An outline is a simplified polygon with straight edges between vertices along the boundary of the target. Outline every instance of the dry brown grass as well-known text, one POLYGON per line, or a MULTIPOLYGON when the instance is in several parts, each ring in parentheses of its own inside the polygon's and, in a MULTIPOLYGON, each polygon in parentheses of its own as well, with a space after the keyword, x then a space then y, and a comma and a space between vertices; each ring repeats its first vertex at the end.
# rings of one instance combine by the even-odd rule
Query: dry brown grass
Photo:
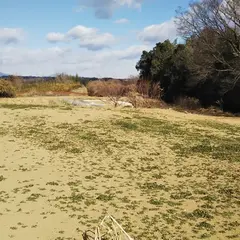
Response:
POLYGON ((79 88, 81 88, 81 84, 80 83, 72 82, 64 82, 46 81, 42 81, 40 82, 36 82, 24 83, 21 88, 17 92, 18 96, 35 96, 54 95, 67 95, 71 92, 79 88))
POLYGON ((103 97, 107 97, 113 102, 115 107, 116 107, 118 102, 122 97, 127 96, 129 92, 133 91, 134 87, 135 89, 135 84, 129 81, 111 80, 107 81, 101 80, 97 81, 93 81, 88 83, 87 87, 88 95, 90 96, 103 97))
POLYGON ((198 99, 189 97, 187 97, 181 96, 183 97, 179 97, 175 102, 175 104, 179 107, 183 109, 193 110, 197 110, 201 108, 201 105, 198 99))
POLYGON ((11 82, 4 80, 0 79, 0 98, 10 98, 15 97, 16 94, 15 89, 13 86, 11 82))
POLYGON ((12 75, 11 75, 7 77, 7 80, 14 86, 17 91, 21 90, 21 88, 24 82, 23 78, 18 76, 12 75))

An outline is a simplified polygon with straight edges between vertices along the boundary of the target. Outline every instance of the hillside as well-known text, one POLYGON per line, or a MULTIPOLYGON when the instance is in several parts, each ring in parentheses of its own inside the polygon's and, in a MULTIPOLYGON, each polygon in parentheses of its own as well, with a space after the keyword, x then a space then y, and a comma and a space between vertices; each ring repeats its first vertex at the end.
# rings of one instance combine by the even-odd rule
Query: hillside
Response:
POLYGON ((1 72, 0 73, 0 77, 8 76, 9 75, 1 72))

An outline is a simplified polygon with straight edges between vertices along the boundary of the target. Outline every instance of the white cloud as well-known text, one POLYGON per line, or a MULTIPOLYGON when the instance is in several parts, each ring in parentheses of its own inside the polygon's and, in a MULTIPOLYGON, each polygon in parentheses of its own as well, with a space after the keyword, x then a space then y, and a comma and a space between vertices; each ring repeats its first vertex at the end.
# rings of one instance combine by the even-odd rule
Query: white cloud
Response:
POLYGON ((114 50, 103 52, 102 54, 98 55, 98 57, 108 59, 113 57, 119 60, 133 60, 137 61, 138 57, 139 59, 141 55, 143 50, 150 50, 151 47, 148 45, 134 45, 122 50, 114 50))
POLYGON ((58 47, 39 49, 32 49, 8 47, 0 49, 0 67, 1 71, 9 74, 30 75, 52 75, 56 73, 63 72, 71 74, 75 74, 77 73, 81 76, 114 77, 126 77, 136 74, 135 66, 143 50, 148 50, 148 46, 142 45, 138 45, 118 50, 107 49, 96 52, 94 52, 81 48, 72 50, 68 48, 62 48, 58 47))
POLYGON ((89 50, 96 51, 105 48, 109 47, 115 40, 114 36, 112 34, 108 33, 100 33, 98 29, 94 28, 90 28, 80 25, 77 26, 69 30, 66 34, 58 33, 48 33, 46 37, 48 41, 52 43, 63 42, 68 42, 71 40, 79 40, 79 46, 83 48, 87 48, 89 50))
POLYGON ((170 40, 174 40, 177 36, 177 29, 173 19, 170 20, 160 24, 152 25, 146 27, 140 32, 138 36, 140 40, 146 43, 155 43, 164 41, 168 39, 170 40))
POLYGON ((66 35, 66 38, 78 39, 82 39, 90 37, 90 36, 97 35, 98 30, 94 28, 90 28, 80 25, 77 26, 69 30, 66 35))
POLYGON ((55 47, 43 49, 28 49, 22 48, 9 47, 1 49, 0 53, 1 61, 3 65, 13 65, 12 67, 14 67, 14 65, 19 65, 25 64, 32 65, 44 62, 44 63, 53 61, 57 59, 62 58, 68 53, 72 51, 68 48, 63 48, 55 47))
POLYGON ((143 0, 80 0, 80 6, 83 7, 93 8, 95 12, 95 16, 98 18, 106 19, 112 17, 114 10, 120 7, 126 6, 134 8, 141 8, 141 7, 143 0))
POLYGON ((6 44, 17 43, 24 39, 24 33, 23 29, 19 28, 0 28, 0 43, 6 44))
POLYGON ((123 19, 119 19, 115 21, 115 23, 120 24, 124 24, 129 22, 129 20, 125 18, 121 18, 123 19))
POLYGON ((61 42, 65 42, 68 40, 66 39, 64 34, 52 32, 52 33, 47 34, 47 35, 46 37, 49 42, 54 43, 61 42))
POLYGON ((111 34, 107 33, 99 35, 96 35, 91 37, 84 38, 81 40, 80 41, 80 47, 87 48, 89 50, 95 51, 98 50, 109 47, 109 46, 113 41, 114 43, 114 38, 111 34))

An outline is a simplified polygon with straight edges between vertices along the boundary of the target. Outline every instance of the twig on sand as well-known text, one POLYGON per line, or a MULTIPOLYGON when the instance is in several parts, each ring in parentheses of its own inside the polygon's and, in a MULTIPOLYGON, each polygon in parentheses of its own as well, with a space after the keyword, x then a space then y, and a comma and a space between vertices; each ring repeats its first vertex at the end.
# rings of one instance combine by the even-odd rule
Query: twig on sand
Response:
POLYGON ((83 240, 109 240, 133 240, 123 228, 111 215, 108 215, 104 217, 100 224, 96 227, 95 232, 94 232, 90 230, 84 232, 82 236, 83 236, 83 240))

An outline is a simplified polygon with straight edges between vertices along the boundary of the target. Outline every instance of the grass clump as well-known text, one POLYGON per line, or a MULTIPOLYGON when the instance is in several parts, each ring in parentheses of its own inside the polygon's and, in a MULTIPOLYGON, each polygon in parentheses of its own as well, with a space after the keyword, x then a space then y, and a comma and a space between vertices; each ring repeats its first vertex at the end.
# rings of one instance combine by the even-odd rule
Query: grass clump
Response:
POLYGON ((138 125, 136 123, 124 120, 119 120, 115 122, 115 125, 119 126, 121 129, 128 130, 136 130, 138 129, 138 125))
POLYGON ((190 219, 195 220, 200 218, 202 219, 206 219, 210 220, 214 217, 213 216, 209 214, 209 212, 204 209, 197 209, 192 212, 190 213, 185 213, 185 216, 190 219))
POLYGON ((141 186, 142 188, 150 191, 155 190, 160 190, 167 191, 169 190, 168 187, 164 186, 166 185, 155 183, 157 182, 148 182, 146 183, 141 186))
POLYGON ((0 175, 0 182, 5 180, 6 178, 4 176, 0 175))
POLYGON ((114 197, 114 195, 112 194, 99 194, 97 198, 97 200, 103 201, 106 202, 111 201, 114 197))
POLYGON ((84 195, 83 194, 79 194, 73 193, 70 197, 71 202, 75 203, 82 202, 80 201, 84 200, 84 195))
POLYGON ((150 204, 158 206, 163 205, 163 201, 161 200, 155 199, 151 199, 149 202, 150 204))
POLYGON ((12 98, 16 96, 16 94, 15 90, 13 86, 9 81, 3 80, 0 79, 0 98, 12 98))
POLYGON ((39 194, 34 194, 36 193, 32 194, 26 199, 29 201, 34 201, 34 202, 40 197, 44 195, 39 194))

